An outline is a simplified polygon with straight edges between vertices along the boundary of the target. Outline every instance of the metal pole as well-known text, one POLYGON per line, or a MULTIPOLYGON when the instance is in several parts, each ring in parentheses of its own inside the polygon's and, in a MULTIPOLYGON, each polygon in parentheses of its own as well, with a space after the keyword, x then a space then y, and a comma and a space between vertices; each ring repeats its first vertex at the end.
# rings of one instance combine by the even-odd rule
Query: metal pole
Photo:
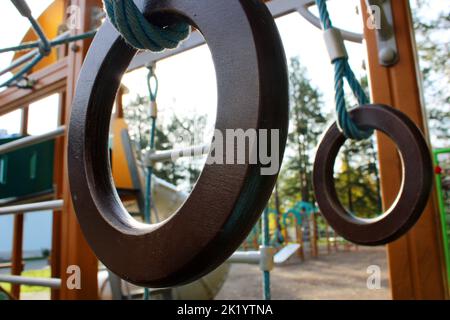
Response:
POLYGON ((0 275, 0 282, 8 283, 12 284, 16 284, 32 286, 36 286, 53 288, 57 289, 61 287, 61 279, 55 278, 37 278, 27 277, 8 275, 0 275))
POLYGON ((240 251, 236 251, 227 261, 227 262, 241 264, 260 264, 261 259, 261 255, 260 251, 244 251, 246 252, 240 251))
POLYGON ((52 200, 54 201, 49 201, 33 203, 28 204, 16 205, 12 206, 0 207, 0 216, 5 215, 21 214, 22 213, 39 211, 50 210, 57 210, 62 209, 64 204, 63 200, 52 200))
POLYGON ((210 145, 206 145, 193 146, 186 148, 161 151, 156 153, 150 154, 148 157, 148 161, 153 162, 162 162, 172 160, 183 157, 191 157, 203 155, 209 153, 210 145))
POLYGON ((41 142, 47 141, 55 138, 64 135, 66 130, 65 126, 61 126, 55 130, 41 135, 35 136, 30 136, 20 139, 4 144, 0 146, 0 155, 20 149, 26 147, 37 144, 41 142))
MULTIPOLYGON (((269 229, 269 210, 267 206, 263 213, 262 224, 262 237, 263 247, 268 247, 269 245, 270 240, 269 229)), ((266 300, 271 300, 270 281, 270 271, 263 271, 263 299, 266 300)))

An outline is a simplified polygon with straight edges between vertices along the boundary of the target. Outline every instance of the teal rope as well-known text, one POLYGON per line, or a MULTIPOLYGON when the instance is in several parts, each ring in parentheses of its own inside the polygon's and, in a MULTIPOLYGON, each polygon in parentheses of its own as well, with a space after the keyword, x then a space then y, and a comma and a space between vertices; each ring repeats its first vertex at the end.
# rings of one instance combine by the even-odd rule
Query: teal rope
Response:
MULTIPOLYGON (((144 211, 144 219, 146 223, 151 223, 151 185, 153 173, 153 167, 148 165, 147 169, 146 184, 145 206, 144 211)), ((153 67, 149 67, 149 70, 147 78, 147 82, 150 100, 151 103, 155 103, 156 101, 159 88, 159 84, 158 79, 154 71, 153 67), (155 82, 155 86, 153 88, 151 81, 153 78, 155 82)), ((150 145, 149 143, 150 150, 154 150, 155 146, 156 126, 156 116, 152 116, 151 120, 150 145)), ((144 288, 144 300, 149 300, 150 296, 149 288, 144 288)))
POLYGON ((39 49, 29 63, 27 64, 19 71, 9 79, 1 84, 0 83, 0 88, 9 86, 23 79, 25 75, 31 71, 42 59, 50 54, 52 48, 61 45, 93 37, 96 33, 96 30, 73 36, 69 36, 66 38, 49 41, 46 37, 43 31, 35 19, 31 16, 27 16, 40 40, 33 42, 24 43, 18 46, 0 49, 0 53, 15 51, 22 51, 36 48, 39 49))
POLYGON ((53 47, 70 43, 81 40, 92 38, 96 35, 97 31, 98 30, 94 30, 84 33, 78 35, 70 36, 69 36, 66 38, 56 40, 52 40, 50 43, 52 47, 53 47))
POLYGON ((153 67, 149 67, 149 71, 147 77, 147 84, 150 100, 152 102, 156 102, 157 95, 159 90, 159 83, 158 79, 155 74, 154 71, 153 67), (151 82, 153 78, 154 81, 155 82, 155 86, 153 88, 151 82))
POLYGON ((34 31, 39 39, 39 50, 42 56, 46 56, 50 54, 51 48, 49 41, 46 36, 44 32, 36 19, 33 17, 32 13, 25 0, 11 0, 12 4, 16 7, 17 11, 24 17, 28 19, 34 31))
MULTIPOLYGON (((39 50, 31 61, 12 77, 8 80, 1 84, 0 83, 0 88, 10 86, 14 83, 18 82, 38 64, 47 54, 44 54, 39 50)), ((96 30, 88 32, 82 34, 73 36, 69 36, 63 39, 53 40, 49 42, 51 52, 51 48, 65 44, 71 43, 76 41, 83 40, 94 37, 97 31, 96 30)), ((38 48, 42 47, 41 40, 37 41, 23 44, 18 46, 0 49, 0 53, 3 53, 13 51, 21 51, 29 49, 38 48)))
POLYGON ((165 49, 172 49, 177 47, 181 41, 187 38, 190 32, 190 26, 185 23, 174 23, 168 26, 162 27, 149 23, 136 5, 133 0, 124 0, 120 1, 114 0, 104 0, 105 9, 110 21, 118 31, 130 45, 137 49, 146 49, 155 52, 163 51, 165 49))
POLYGON ((34 31, 40 40, 38 45, 39 51, 29 63, 25 65, 26 66, 10 79, 0 85, 0 87, 8 86, 13 83, 23 78, 35 65, 41 61, 44 57, 49 55, 51 51, 51 46, 41 27, 37 21, 32 15, 31 11, 27 5, 25 1, 14 0, 10 2, 12 2, 22 16, 28 19, 34 31))
POLYGON ((44 56, 48 56, 51 52, 52 47, 51 46, 49 41, 46 36, 44 32, 37 21, 30 15, 31 16, 27 17, 35 32, 38 36, 40 40, 39 43, 39 49, 40 53, 44 56))
MULTIPOLYGON (((150 165, 147 169, 146 190, 145 208, 144 217, 146 223, 151 223, 151 182, 153 171, 153 169, 150 165)), ((150 100, 151 104, 156 102, 159 86, 158 79, 154 73, 153 67, 149 67, 149 70, 147 78, 147 83, 150 100), (155 82, 155 86, 152 88, 152 78, 155 82)), ((151 129, 149 139, 149 146, 150 150, 154 150, 155 146, 156 126, 156 116, 152 116, 151 121, 151 129)))
MULTIPOLYGON (((94 30, 81 34, 72 36, 68 36, 64 38, 50 41, 50 47, 54 47, 62 45, 81 40, 83 40, 94 37, 97 31, 98 30, 94 30)), ((34 42, 29 42, 16 46, 9 47, 0 49, 0 53, 12 52, 12 51, 16 52, 29 50, 32 49, 39 48, 40 44, 40 41, 32 41, 34 42)))
POLYGON ((39 63, 44 57, 41 53, 37 53, 31 61, 27 64, 18 72, 14 75, 8 80, 1 84, 0 83, 0 88, 9 86, 16 82, 20 81, 27 73, 31 71, 33 67, 39 63))
MULTIPOLYGON (((361 85, 356 78, 349 64, 347 57, 336 59, 332 62, 335 67, 335 96, 336 104, 337 122, 338 126, 347 138, 357 140, 361 140, 369 138, 373 134, 373 130, 366 130, 359 127, 351 118, 346 106, 344 87, 344 78, 346 79, 353 93, 356 97, 360 105, 365 105, 369 103, 369 100, 361 85)), ((324 30, 333 28, 327 7, 326 0, 316 0, 322 25, 324 30)))
POLYGON ((14 46, 0 49, 0 53, 25 51, 31 49, 38 48, 39 46, 39 41, 33 41, 35 42, 31 42, 23 43, 17 46, 14 46))
MULTIPOLYGON (((263 246, 269 246, 270 244, 269 223, 269 209, 266 207, 263 214, 262 221, 262 238, 263 246)), ((268 271, 263 271, 263 296, 264 300, 271 300, 270 278, 270 272, 268 271)))

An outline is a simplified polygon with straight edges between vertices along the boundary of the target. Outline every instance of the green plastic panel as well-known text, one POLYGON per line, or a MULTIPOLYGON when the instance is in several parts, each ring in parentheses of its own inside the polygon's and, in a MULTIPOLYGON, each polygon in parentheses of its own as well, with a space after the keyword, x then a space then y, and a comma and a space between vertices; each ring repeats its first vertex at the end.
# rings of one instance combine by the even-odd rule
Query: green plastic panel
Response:
MULTIPOLYGON (((0 155, 0 199, 28 197, 39 194, 50 192, 53 190, 53 173, 54 151, 54 139, 8 153, 0 155)), ((20 137, 15 137, 0 139, 0 145, 22 138, 20 137)))
POLYGON ((445 149, 437 149, 433 151, 435 165, 441 169, 436 172, 436 184, 439 204, 442 229, 443 243, 445 254, 447 270, 447 276, 449 287, 450 285, 450 147, 445 149))

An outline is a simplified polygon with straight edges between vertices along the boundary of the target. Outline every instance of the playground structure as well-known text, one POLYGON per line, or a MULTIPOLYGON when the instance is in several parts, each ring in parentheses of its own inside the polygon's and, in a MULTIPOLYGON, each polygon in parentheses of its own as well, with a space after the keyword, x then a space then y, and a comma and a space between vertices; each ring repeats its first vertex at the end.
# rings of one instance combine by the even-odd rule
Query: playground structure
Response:
MULTIPOLYGON (((278 250, 290 244, 299 245, 296 250, 298 258, 303 260, 309 257, 316 258, 322 253, 328 254, 342 250, 350 250, 357 247, 340 236, 328 225, 326 221, 320 214, 318 207, 308 202, 299 201, 289 209, 283 212, 278 213, 275 209, 269 209, 269 219, 270 245, 278 250)), ((243 250, 258 249, 261 237, 260 225, 256 225, 242 245, 243 250)))
MULTIPOLYGON (((91 13, 98 12, 102 5, 101 1, 91 0, 72 0, 71 4, 81 7, 84 33, 77 41, 77 50, 63 43, 56 56, 48 56, 34 66, 26 82, 0 92, 0 115, 22 107, 22 139, 13 138, 0 146, 1 176, 2 181, 10 163, 21 165, 18 161, 3 160, 14 156, 27 161, 30 169, 29 180, 40 174, 48 181, 39 184, 42 190, 16 188, 28 195, 33 194, 37 197, 10 200, 0 209, 3 214, 15 214, 15 231, 11 283, 22 284, 32 280, 20 278, 22 262, 21 251, 23 232, 23 213, 43 209, 53 210, 53 235, 51 260, 52 280, 38 279, 34 280, 52 288, 52 299, 97 299, 105 281, 104 273, 99 277, 97 259, 84 239, 76 219, 70 197, 75 193, 69 189, 67 171, 72 170, 65 160, 69 155, 69 163, 74 154, 65 152, 68 143, 67 128, 72 101, 75 95, 75 84, 90 43, 84 36, 92 33, 90 20, 99 16, 91 13), (56 130, 39 137, 27 137, 27 105, 52 93, 60 93, 60 127, 56 130), (65 272, 70 265, 78 265, 83 271, 82 290, 69 290, 63 286, 69 275, 65 272), (54 160, 44 162, 52 165, 42 172, 32 149, 40 146, 50 149, 41 152, 54 160), (33 90, 24 90, 24 86, 33 86, 33 90), (18 152, 29 152, 26 156, 18 152)), ((434 235, 446 229, 436 224, 435 217, 440 213, 434 199, 429 201, 419 222, 420 227, 414 228, 407 235, 388 246, 392 295, 394 299, 417 298, 448 298, 448 280, 441 271, 445 261, 439 241, 434 235), (423 264, 418 257, 426 251, 429 263, 423 264), (410 276, 414 270, 420 270, 415 277, 410 276)), ((416 77, 411 76, 406 79, 404 75, 416 75, 416 63, 413 50, 414 46, 411 34, 402 29, 397 35, 397 56, 403 63, 397 64, 393 61, 380 64, 376 34, 373 30, 365 29, 364 34, 369 51, 369 67, 372 83, 372 96, 375 101, 395 106, 410 116, 419 127, 423 127, 424 121, 420 105, 420 98, 416 77), (407 97, 396 98, 399 90, 415 93, 407 97)), ((153 177, 153 183, 144 187, 145 168, 140 168, 132 158, 131 144, 127 142, 126 129, 119 110, 113 125, 114 137, 121 137, 113 140, 112 171, 118 193, 124 199, 136 198, 140 213, 151 211, 151 204, 146 201, 142 191, 151 189, 154 200, 154 208, 162 220, 170 215, 185 199, 187 195, 177 192, 173 187, 153 177)), ((303 231, 299 226, 308 221, 312 256, 317 255, 318 228, 314 206, 307 208, 305 203, 299 203, 282 216, 282 236, 286 242, 295 234, 295 240, 300 246, 299 254, 304 256, 303 231), (289 225, 294 225, 295 232, 289 231, 289 225)), ((379 145, 384 207, 388 208, 396 196, 395 188, 401 181, 401 162, 394 146, 381 135, 379 145)), ((130 61, 128 71, 154 63, 159 60, 202 44, 203 39, 196 30, 182 45, 173 50, 154 53, 148 51, 139 53, 130 61)), ((270 242, 269 225, 279 218, 273 218, 273 211, 266 210, 263 218, 261 251, 251 253, 243 258, 237 254, 231 260, 258 263, 263 260, 270 242)), ((305 14, 305 6, 298 5, 302 1, 275 0, 266 3, 274 17, 298 10, 305 14)), ((391 3, 393 19, 400 25, 412 28, 407 2, 403 0, 391 3)), ((327 249, 337 244, 336 236, 330 237, 326 226, 327 249)), ((218 289, 226 276, 226 269, 214 281, 218 289)), ((118 286, 110 276, 111 297, 118 297, 114 290, 118 286)), ((262 269, 265 285, 270 267, 265 265, 262 269)), ((361 35, 342 33, 352 40, 361 39, 361 35)), ((68 1, 55 1, 62 9, 67 7, 68 1)), ((19 297, 20 287, 16 285, 13 289, 13 296, 19 297)), ((445 178, 438 190, 448 190, 445 178)), ((229 248, 220 254, 224 257, 232 253, 229 248)), ((275 243, 278 227, 272 232, 275 243)), ((111 25, 104 35, 112 35, 111 25)), ((164 156, 155 154, 154 161, 164 156)), ((166 294, 155 289, 156 294, 166 294)), ((183 297, 183 292, 174 294, 183 297)), ((15 192, 13 196, 24 196, 15 192)), ((362 8, 367 6, 362 0, 362 8)), ((49 29, 55 30, 54 24, 49 29)), ((266 298, 271 296, 265 292, 266 298)))

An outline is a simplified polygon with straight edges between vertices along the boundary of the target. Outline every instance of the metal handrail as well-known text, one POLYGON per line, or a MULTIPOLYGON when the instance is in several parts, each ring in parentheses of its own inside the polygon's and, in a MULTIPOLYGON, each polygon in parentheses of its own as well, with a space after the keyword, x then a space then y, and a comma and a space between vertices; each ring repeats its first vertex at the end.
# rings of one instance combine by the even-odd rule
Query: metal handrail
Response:
POLYGON ((0 282, 23 285, 33 286, 46 287, 57 289, 61 288, 62 281, 58 278, 41 278, 27 277, 11 275, 0 275, 0 282))
POLYGON ((58 210, 63 208, 64 202, 63 200, 54 200, 50 201, 40 202, 17 205, 10 206, 0 207, 0 216, 5 215, 9 215, 40 211, 49 210, 58 210))
POLYGON ((41 135, 33 136, 29 136, 7 143, 0 145, 0 155, 20 149, 26 147, 37 144, 41 142, 47 141, 55 138, 64 135, 66 131, 66 126, 62 126, 54 130, 41 135))
POLYGON ((210 147, 209 143, 204 145, 192 146, 185 148, 169 150, 160 151, 149 154, 146 160, 147 164, 154 162, 162 162, 175 159, 186 157, 192 157, 204 155, 209 153, 210 147))

